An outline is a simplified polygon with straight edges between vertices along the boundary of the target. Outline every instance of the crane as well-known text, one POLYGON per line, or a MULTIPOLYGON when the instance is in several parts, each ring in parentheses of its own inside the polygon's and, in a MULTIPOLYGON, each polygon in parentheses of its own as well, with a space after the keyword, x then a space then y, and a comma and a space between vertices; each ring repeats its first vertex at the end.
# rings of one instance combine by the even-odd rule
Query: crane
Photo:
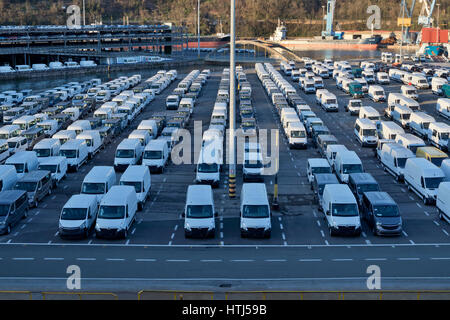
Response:
POLYGON ((322 32, 322 37, 334 37, 335 33, 333 29, 333 23, 335 7, 336 0, 328 0, 327 3, 327 14, 322 18, 327 20, 326 21, 326 30, 322 32))
MULTIPOLYGON (((402 13, 401 21, 402 21, 400 25, 405 28, 403 30, 402 38, 402 42, 408 43, 411 41, 409 36, 409 32, 411 24, 411 20, 415 6, 416 0, 413 0, 410 8, 408 9, 407 1, 406 0, 402 0, 401 5, 401 15, 402 13), (409 22, 410 23, 405 23, 405 14, 409 22)), ((400 22, 400 17, 399 20, 400 22)))
POLYGON ((418 23, 419 25, 423 25, 423 27, 432 27, 433 21, 434 20, 432 17, 435 5, 436 5, 436 0, 431 0, 433 1, 427 0, 419 0, 422 4, 422 6, 420 14, 418 19, 418 23))

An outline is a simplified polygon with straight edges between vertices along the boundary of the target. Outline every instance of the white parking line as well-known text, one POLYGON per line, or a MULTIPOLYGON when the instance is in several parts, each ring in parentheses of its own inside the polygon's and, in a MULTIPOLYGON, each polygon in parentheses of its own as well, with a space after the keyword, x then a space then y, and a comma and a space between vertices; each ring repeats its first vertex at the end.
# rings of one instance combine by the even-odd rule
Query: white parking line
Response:
POLYGON ((367 236, 365 232, 362 232, 362 235, 365 239, 367 236))
POLYGON ((180 259, 167 259, 166 262, 190 262, 190 260, 180 259))
POLYGON ((176 224, 174 228, 174 231, 177 231, 178 227, 178 224, 176 224))
POLYGON ((321 227, 320 221, 318 220, 316 220, 318 226, 321 227))
POLYGON ((232 262, 254 262, 254 260, 252 259, 242 259, 238 260, 229 260, 232 262))
POLYGON ((300 259, 297 261, 304 262, 320 262, 323 260, 321 259, 300 259))
POLYGON ((343 258, 339 259, 340 258, 336 259, 332 259, 332 261, 338 262, 342 262, 353 261, 353 259, 351 258, 343 258))
POLYGON ((93 239, 89 240, 88 244, 91 244, 93 240, 91 240, 93 239))
POLYGON ((36 259, 34 258, 27 258, 23 257, 25 258, 12 258, 12 260, 21 261, 32 261, 36 259))
POLYGON ((423 208, 422 207, 417 201, 416 204, 419 208, 423 208))
POLYGON ((409 240, 411 244, 415 244, 415 242, 413 240, 409 240))
POLYGON ((106 258, 106 261, 125 261, 125 259, 119 258, 106 258))
POLYGON ((320 230, 321 235, 324 239, 325 235, 323 230, 320 230))
POLYGON ((449 236, 449 233, 444 229, 442 229, 443 232, 448 236, 449 236))
POLYGON ((76 260, 81 261, 94 261, 97 259, 95 258, 76 258, 76 260))
POLYGON ((199 260, 202 262, 221 262, 224 260, 218 259, 207 259, 203 260, 199 260))
POLYGON ((397 258, 397 260, 402 261, 416 261, 421 259, 419 258, 397 258))
POLYGON ((408 237, 408 235, 403 229, 402 234, 406 237, 408 237))
POLYGON ((369 261, 385 261, 388 259, 384 258, 367 258, 364 260, 369 261))
POLYGON ((125 244, 126 245, 128 245, 130 241, 130 239, 128 239, 125 244))
POLYGON ((136 228, 134 228, 131 233, 132 234, 134 234, 136 230, 136 228))
POLYGON ((414 199, 410 194, 409 199, 413 201, 414 201, 414 199))
POLYGON ((288 260, 284 259, 267 259, 263 261, 267 262, 285 262, 288 260))
POLYGON ((365 240, 366 244, 370 245, 371 243, 371 241, 369 240, 365 240))
POLYGON ((54 236, 56 236, 54 237, 58 236, 59 232, 60 231, 57 231, 54 236))
POLYGON ((429 213, 426 211, 424 211, 424 214, 427 216, 429 216, 429 213))
POLYGON ((433 258, 433 257, 429 259, 431 260, 450 260, 450 257, 439 257, 433 258))
POLYGON ((154 259, 137 259, 134 261, 141 262, 154 262, 158 260, 154 259))
POLYGON ((433 221, 436 226, 440 226, 440 225, 437 221, 433 220, 433 221))
POLYGON ((49 261, 62 261, 65 259, 63 258, 55 258, 47 257, 49 258, 44 258, 44 260, 49 261))

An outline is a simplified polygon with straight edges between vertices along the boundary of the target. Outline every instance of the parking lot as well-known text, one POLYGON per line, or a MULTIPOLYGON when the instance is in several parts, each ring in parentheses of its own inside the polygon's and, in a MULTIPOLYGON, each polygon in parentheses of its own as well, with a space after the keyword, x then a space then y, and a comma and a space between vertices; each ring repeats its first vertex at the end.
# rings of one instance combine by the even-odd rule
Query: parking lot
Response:
MULTIPOLYGON (((364 224, 362 237, 330 237, 323 216, 319 211, 306 177, 306 159, 320 156, 310 143, 307 150, 289 150, 282 131, 280 131, 280 167, 278 177, 280 211, 273 211, 272 226, 272 235, 270 239, 241 239, 239 229, 239 194, 242 183, 242 172, 238 166, 236 199, 229 199, 227 185, 227 169, 223 170, 219 188, 214 189, 215 204, 219 215, 216 221, 216 236, 212 239, 185 239, 181 214, 183 210, 187 186, 194 183, 195 165, 171 165, 161 174, 153 174, 151 195, 143 210, 139 214, 128 238, 120 240, 98 240, 94 235, 82 240, 61 240, 57 232, 59 214, 62 207, 72 194, 79 193, 82 180, 92 167, 98 165, 113 165, 114 154, 117 144, 137 127, 138 123, 156 113, 165 110, 165 99, 185 75, 179 75, 179 79, 160 94, 126 130, 77 173, 72 173, 35 209, 31 210, 28 218, 12 230, 11 235, 0 236, 0 242, 7 244, 27 243, 54 244, 114 245, 121 244, 125 245, 198 246, 232 246, 236 245, 251 246, 289 246, 356 245, 439 244, 450 243, 450 229, 447 224, 439 220, 435 206, 425 206, 415 194, 408 192, 405 185, 397 183, 391 175, 385 173, 370 148, 361 148, 353 133, 354 117, 342 109, 351 97, 336 88, 333 79, 325 80, 326 88, 338 96, 340 109, 338 113, 326 113, 315 103, 315 95, 306 95, 294 84, 300 94, 336 137, 340 143, 357 152, 363 163, 365 170, 374 176, 383 190, 389 193, 399 205, 403 219, 404 233, 399 237, 376 237, 364 224)), ((252 99, 259 128, 264 129, 280 128, 278 117, 253 69, 246 69, 247 76, 252 86, 252 99)), ((194 121, 202 121, 203 130, 207 129, 210 116, 217 92, 220 79, 220 72, 214 72, 203 89, 188 127, 193 134, 194 121)), ((445 121, 436 114, 434 108, 437 97, 430 90, 420 91, 419 101, 423 109, 441 121, 445 121)), ((274 187, 274 176, 266 176, 265 181, 271 200, 274 187)), ((363 105, 371 105, 381 112, 386 103, 375 103, 364 97, 363 105)), ((386 93, 400 91, 400 83, 392 83, 385 87, 386 93)), ((197 155, 192 155, 194 163, 197 155)))

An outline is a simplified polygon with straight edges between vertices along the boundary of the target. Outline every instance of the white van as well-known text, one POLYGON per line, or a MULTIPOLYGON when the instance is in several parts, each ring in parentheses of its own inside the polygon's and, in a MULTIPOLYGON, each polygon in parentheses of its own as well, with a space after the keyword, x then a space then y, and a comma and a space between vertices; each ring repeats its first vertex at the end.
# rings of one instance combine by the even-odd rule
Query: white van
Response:
POLYGON ((362 232, 360 216, 359 215, 358 204, 353 194, 347 185, 337 184, 327 184, 324 188, 321 205, 326 219, 330 236, 334 236, 339 234, 344 235, 354 235, 359 236, 362 232))
POLYGON ((66 157, 68 164, 68 169, 70 170, 77 171, 83 164, 87 162, 88 158, 88 148, 84 140, 72 139, 63 144, 60 149, 60 156, 66 157))
POLYGON ((440 219, 447 221, 447 223, 450 223, 450 182, 446 181, 448 182, 441 182, 438 189, 437 193, 436 206, 438 209, 440 219))
POLYGON ((86 130, 76 136, 76 139, 85 141, 88 149, 88 158, 91 159, 99 152, 101 147, 102 147, 102 139, 98 130, 86 130))
POLYGON ((39 162, 35 151, 19 151, 13 155, 8 158, 5 163, 7 165, 14 165, 19 179, 23 177, 27 173, 28 173, 37 169, 39 162))
POLYGON ((411 109, 406 106, 404 106, 399 104, 395 104, 393 109, 390 114, 393 121, 394 121, 400 124, 403 128, 407 128, 408 127, 410 122, 411 116, 413 112, 411 109))
POLYGON ((46 170, 51 172, 52 181, 55 188, 63 178, 65 179, 67 175, 68 163, 66 157, 56 156, 48 157, 39 160, 38 170, 46 170))
POLYGON ((71 121, 77 121, 80 116, 80 109, 77 107, 71 107, 62 111, 63 114, 65 114, 69 115, 71 121))
POLYGON ((0 165, 0 191, 11 190, 13 189, 15 185, 18 180, 18 176, 14 165, 0 165))
POLYGON ((28 149, 29 143, 27 137, 17 136, 16 137, 8 138, 10 139, 6 140, 8 144, 8 148, 10 155, 11 155, 21 150, 25 151, 28 149))
POLYGON ((97 197, 97 203, 99 203, 107 192, 116 184, 116 174, 112 166, 94 166, 84 178, 81 188, 81 194, 94 195, 97 197))
POLYGON ((6 140, 11 138, 16 137, 20 135, 21 130, 19 125, 6 125, 0 128, 0 139, 2 139, 6 140))
POLYGON ((415 154, 410 150, 403 146, 397 143, 387 143, 383 144, 380 156, 381 163, 385 170, 394 176, 399 181, 403 181, 404 177, 404 170, 406 162, 409 158, 416 158, 415 154))
POLYGON ((136 196, 135 188, 131 186, 113 186, 103 198, 101 202, 95 227, 96 237, 115 238, 120 237, 127 238, 129 230, 135 220, 138 203, 137 194, 136 196))
POLYGON ((35 117, 30 115, 25 115, 17 119, 15 119, 12 123, 13 125, 17 125, 20 127, 21 133, 32 128, 36 125, 37 122, 35 117))
POLYGON ((164 173, 164 167, 168 164, 169 156, 169 149, 165 139, 158 139, 154 140, 151 140, 147 145, 144 150, 142 164, 149 167, 151 173, 156 172, 164 173))
POLYGON ((43 129, 46 136, 49 137, 50 137, 56 133, 59 127, 59 124, 57 120, 45 120, 41 122, 39 122, 37 123, 37 127, 43 129))
POLYGON ((59 220, 59 236, 62 238, 79 236, 88 237, 95 224, 98 211, 98 203, 96 197, 91 195, 85 195, 82 194, 78 195, 72 195, 70 199, 66 203, 62 209, 59 220))
POLYGON ((111 99, 111 92, 108 90, 100 90, 95 94, 95 98, 96 102, 105 102, 111 99))
POLYGON ((384 90, 382 86, 376 85, 370 85, 368 91, 368 96, 375 102, 385 101, 386 99, 385 91, 384 90))
MULTIPOLYGON (((408 85, 402 85, 401 88, 401 94, 402 94, 406 97, 414 100, 418 100, 418 95, 417 90, 415 87, 408 85)), ((400 103, 400 98, 399 101, 396 103, 400 103)))
POLYGON ((142 157, 143 149, 140 139, 124 139, 117 147, 115 155, 114 164, 114 168, 118 171, 123 171, 130 165, 136 165, 140 163, 142 157))
POLYGON ((177 95, 169 95, 166 99, 166 109, 170 110, 170 109, 174 110, 178 109, 178 106, 180 101, 180 97, 177 95))
POLYGON ((39 162, 40 162, 46 158, 51 157, 57 156, 59 155, 59 151, 61 147, 60 141, 57 139, 47 138, 40 141, 33 147, 33 151, 36 152, 39 162))
POLYGON ((419 137, 427 138, 430 133, 429 127, 431 123, 436 122, 434 118, 431 116, 423 112, 413 112, 411 115, 410 120, 408 125, 412 132, 416 133, 419 137))
POLYGON ((375 124, 381 120, 381 119, 380 115, 378 111, 372 107, 368 106, 364 106, 360 108, 359 117, 361 119, 368 119, 372 121, 375 124))
POLYGON ((390 92, 392 93, 389 93, 387 101, 388 103, 388 107, 392 107, 397 104, 400 104, 402 97, 406 97, 401 93, 396 93, 390 92))
POLYGON ((354 131, 355 136, 360 143, 362 147, 366 146, 371 147, 376 147, 377 141, 378 141, 377 128, 375 124, 371 120, 358 118, 355 122, 354 131))
POLYGON ((218 187, 220 182, 220 175, 221 167, 223 160, 222 147, 217 143, 212 142, 206 146, 202 146, 197 163, 196 172, 196 183, 205 183, 210 184, 214 187, 218 187))
POLYGON ((326 159, 320 158, 309 158, 307 161, 307 175, 309 183, 312 184, 314 180, 314 175, 317 174, 328 173, 332 173, 332 169, 330 165, 326 159))
POLYGON ((68 141, 68 140, 75 139, 77 134, 76 135, 76 131, 72 130, 62 130, 60 131, 59 131, 52 136, 53 139, 57 139, 59 140, 61 145, 62 145, 68 141))
POLYGON ((437 101, 436 106, 436 110, 439 114, 440 115, 447 119, 450 119, 450 98, 439 98, 437 101))
POLYGON ((427 138, 431 144, 444 151, 448 151, 448 147, 450 139, 450 127, 447 123, 441 122, 431 122, 429 125, 427 138))
POLYGON ((135 189, 138 201, 138 209, 142 210, 145 203, 150 195, 151 183, 151 177, 150 172, 147 166, 142 166, 130 165, 121 176, 119 184, 121 185, 130 186, 134 187, 135 189))
POLYGON ((240 225, 241 237, 256 236, 269 238, 271 234, 271 214, 265 183, 243 183, 240 198, 240 225))
POLYGON ((326 92, 322 94, 320 103, 323 109, 328 112, 331 111, 338 112, 338 103, 337 99, 335 95, 329 92, 326 92))
POLYGON ((183 214, 184 220, 184 229, 186 238, 195 237, 209 237, 213 238, 215 234, 215 218, 216 214, 214 204, 213 194, 211 186, 207 185, 190 185, 188 188, 186 198, 186 202, 183 214))
POLYGON ((442 87, 443 85, 448 83, 448 81, 446 79, 442 78, 433 77, 431 83, 431 88, 433 93, 437 95, 441 95, 443 94, 442 87))
POLYGON ((408 190, 412 191, 422 198, 425 205, 429 204, 433 204, 436 202, 438 185, 445 179, 445 174, 440 168, 424 158, 409 158, 406 162, 404 173, 404 180, 408 187, 408 190))
POLYGON ((426 77, 424 75, 418 74, 413 74, 411 77, 411 82, 416 88, 421 89, 427 89, 429 88, 429 84, 426 77))
POLYGON ((307 137, 307 133, 305 128, 303 124, 299 121, 300 122, 290 122, 285 132, 289 142, 289 147, 292 148, 301 148, 306 149, 308 144, 307 137))
POLYGON ((376 75, 376 82, 380 84, 388 84, 390 83, 389 74, 385 72, 378 72, 376 75))
POLYGON ((333 171, 334 171, 334 163, 336 155, 339 152, 348 151, 348 149, 343 145, 338 144, 332 145, 328 144, 327 147, 325 155, 326 155, 326 158, 333 171))
POLYGON ((378 134, 380 139, 393 140, 395 140, 397 134, 404 134, 405 132, 402 127, 401 127, 394 122, 392 121, 381 121, 377 126, 378 134))
POLYGON ((364 171, 362 163, 360 159, 354 151, 338 151, 335 157, 334 163, 334 167, 336 174, 338 178, 341 183, 348 183, 348 178, 350 173, 363 173, 364 171))
POLYGON ((152 139, 156 139, 156 138, 158 134, 158 129, 157 124, 155 120, 142 120, 139 125, 138 124, 137 130, 147 130, 151 138, 152 139))
POLYGON ((409 149, 415 154, 418 147, 422 147, 426 146, 426 145, 423 140, 412 134, 407 133, 403 134, 398 134, 395 139, 395 142, 409 149))
POLYGON ((77 120, 67 127, 67 130, 71 131, 75 131, 77 135, 86 130, 92 130, 90 122, 87 120, 77 120))
POLYGON ((0 163, 2 163, 9 157, 11 153, 9 149, 9 147, 8 140, 2 139, 0 139, 0 163))
POLYGON ((134 130, 129 134, 128 139, 138 139, 141 143, 142 148, 146 148, 145 147, 150 141, 152 139, 148 131, 146 130, 142 130, 136 129, 138 130, 134 130))

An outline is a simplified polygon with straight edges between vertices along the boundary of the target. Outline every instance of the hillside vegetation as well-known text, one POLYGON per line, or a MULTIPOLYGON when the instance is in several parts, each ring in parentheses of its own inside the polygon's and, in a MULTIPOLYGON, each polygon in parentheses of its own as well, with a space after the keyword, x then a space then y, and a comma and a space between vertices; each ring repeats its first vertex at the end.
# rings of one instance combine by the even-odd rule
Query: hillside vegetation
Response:
MULTIPOLYGON (((271 35, 276 26, 278 18, 286 22, 288 29, 288 36, 308 36, 320 34, 322 27, 322 6, 326 4, 326 0, 236 0, 237 32, 240 37, 257 37, 271 35)), ((129 24, 139 24, 159 22, 172 22, 178 25, 185 25, 190 33, 196 33, 197 5, 197 0, 86 0, 86 23, 92 23, 101 21, 105 24, 121 24, 128 19, 129 24)), ((71 4, 77 4, 81 6, 82 0, 0 0, 0 24, 26 25, 47 24, 65 24, 67 17, 64 8, 71 4)), ((335 22, 337 29, 346 30, 354 29, 367 30, 366 22, 370 14, 366 12, 369 5, 378 5, 381 9, 381 29, 386 30, 397 30, 396 19, 400 14, 400 0, 337 0, 336 7, 335 22)), ((229 33, 229 11, 230 3, 226 0, 201 0, 201 34, 214 34, 222 29, 224 33, 229 33)), ((440 8, 440 28, 447 28, 450 20, 450 1, 442 0, 440 8)), ((420 8, 418 3, 414 15, 413 22, 416 23, 420 8)), ((419 30, 418 25, 414 24, 413 29, 419 30)))

